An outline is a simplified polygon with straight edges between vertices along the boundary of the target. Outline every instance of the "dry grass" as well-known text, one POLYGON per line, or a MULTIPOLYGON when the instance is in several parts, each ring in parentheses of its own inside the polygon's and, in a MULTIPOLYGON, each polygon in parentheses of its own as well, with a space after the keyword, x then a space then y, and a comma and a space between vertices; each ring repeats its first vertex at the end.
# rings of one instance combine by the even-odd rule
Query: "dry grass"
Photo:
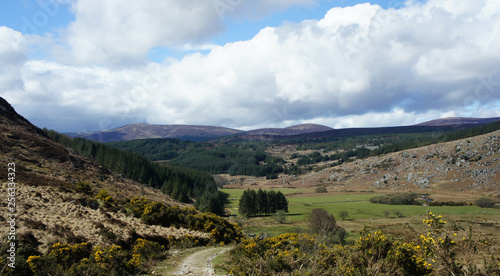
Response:
MULTIPOLYGON (((111 243, 113 239, 127 239, 134 231, 140 235, 181 237, 187 234, 198 237, 206 237, 208 234, 185 229, 146 225, 128 213, 125 207, 128 199, 138 196, 143 196, 149 199, 169 205, 186 205, 173 200, 159 191, 139 184, 114 173, 86 158, 81 157, 74 152, 41 135, 33 133, 33 129, 3 122, 0 126, 0 171, 6 176, 8 163, 15 163, 16 182, 17 226, 17 234, 32 232, 42 244, 39 249, 44 253, 53 242, 69 242, 88 241, 95 245, 111 243), (89 205, 88 201, 95 201, 95 197, 101 189, 106 189, 113 198, 113 203, 97 202, 100 204, 89 205), (88 183, 92 190, 87 194, 77 191, 76 185, 81 182, 88 183)), ((1 180, 0 190, 7 192, 7 178, 1 180)), ((8 224, 0 223, 0 233, 8 233, 8 224)), ((7 204, 3 201, 0 205, 0 212, 7 215, 7 204)))

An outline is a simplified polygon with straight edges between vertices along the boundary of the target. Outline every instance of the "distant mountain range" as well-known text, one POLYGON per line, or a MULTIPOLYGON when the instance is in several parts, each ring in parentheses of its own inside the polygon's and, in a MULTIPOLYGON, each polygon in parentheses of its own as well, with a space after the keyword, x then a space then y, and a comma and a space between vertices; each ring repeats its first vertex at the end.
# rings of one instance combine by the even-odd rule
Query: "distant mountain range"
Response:
POLYGON ((65 134, 71 137, 80 137, 101 142, 109 142, 140 139, 159 138, 176 138, 184 140, 198 141, 202 141, 236 134, 244 132, 244 131, 229 128, 213 126, 183 125, 162 125, 140 124, 131 124, 119 128, 93 132, 87 132, 67 133, 65 134))
POLYGON ((186 125, 162 125, 140 124, 131 124, 119 128, 108 130, 93 132, 87 132, 65 133, 71 137, 80 137, 101 142, 110 142, 128 140, 158 138, 177 138, 182 140, 203 141, 229 136, 239 135, 261 136, 259 135, 278 136, 294 135, 332 130, 332 128, 326 126, 313 124, 305 124, 297 125, 285 128, 266 128, 247 131, 222 127, 214 126, 186 125))
POLYGON ((487 124, 493 122, 500 121, 500 117, 490 118, 472 118, 455 117, 434 120, 410 126, 369 128, 359 128, 337 129, 322 125, 314 124, 304 124, 296 125, 284 128, 265 128, 246 131, 224 127, 212 126, 188 125, 162 125, 140 124, 132 124, 114 129, 92 132, 87 132, 65 133, 71 137, 80 137, 101 142, 109 142, 140 139, 161 138, 177 138, 182 140, 199 141, 203 141, 225 137, 231 137, 230 140, 234 139, 257 140, 270 140, 282 138, 322 138, 352 135, 374 134, 377 133, 392 132, 397 128, 404 132, 411 132, 449 130, 455 130, 468 128, 487 124))
POLYGON ((457 126, 464 125, 475 125, 477 126, 495 122, 500 121, 500 117, 484 118, 477 118, 457 117, 447 117, 449 118, 445 118, 433 120, 418 124, 415 125, 418 126, 442 126, 459 125, 457 126))

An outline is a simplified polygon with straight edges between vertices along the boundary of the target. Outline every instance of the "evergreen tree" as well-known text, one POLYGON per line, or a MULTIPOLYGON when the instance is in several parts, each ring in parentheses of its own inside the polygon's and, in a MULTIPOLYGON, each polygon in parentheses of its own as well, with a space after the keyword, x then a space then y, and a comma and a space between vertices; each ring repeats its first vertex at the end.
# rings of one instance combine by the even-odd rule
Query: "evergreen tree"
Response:
POLYGON ((278 191, 276 195, 276 209, 279 210, 284 210, 282 211, 288 212, 288 201, 284 195, 284 194, 279 191, 278 191))
POLYGON ((179 182, 174 182, 173 187, 173 189, 171 195, 172 198, 177 199, 179 196, 181 192, 181 188, 179 182))
POLYGON ((252 207, 251 207, 253 204, 252 199, 250 194, 250 190, 245 190, 239 200, 239 214, 243 216, 248 217, 252 215, 252 211, 251 213, 252 207))
POLYGON ((274 213, 278 210, 277 207, 277 193, 274 191, 272 190, 267 193, 268 212, 269 213, 274 213))
POLYGON ((166 195, 171 195, 172 193, 173 185, 172 187, 172 182, 168 180, 165 180, 161 188, 163 193, 168 194, 166 195))
POLYGON ((220 198, 219 191, 215 190, 211 192, 208 188, 203 195, 195 202, 195 207, 199 210, 203 212, 210 212, 214 213, 218 215, 223 215, 224 213, 224 207, 222 203, 222 199, 220 198))
MULTIPOLYGON (((65 135, 46 129, 46 133, 54 140, 72 149, 117 173, 122 174, 133 180, 150 186, 154 188, 161 188, 163 192, 172 196, 172 198, 187 202, 192 198, 197 199, 201 197, 206 189, 213 191, 217 191, 216 183, 210 174, 192 169, 183 168, 154 163, 142 156, 136 153, 123 151, 105 144, 78 138, 73 139, 65 135)), ((208 206, 214 206, 215 212, 219 212, 223 202, 217 204, 211 204, 208 206)), ((144 146, 144 142, 138 141, 137 143, 144 146)), ((214 196, 215 200, 219 197, 214 196)))
POLYGON ((250 216, 253 216, 258 214, 257 195, 256 191, 254 190, 249 189, 248 191, 249 201, 249 212, 250 216))
POLYGON ((185 189, 181 189, 181 190, 178 197, 177 196, 177 200, 184 203, 188 203, 190 200, 188 196, 187 196, 185 191, 183 190, 185 189))
POLYGON ((262 215, 262 214, 266 214, 270 213, 268 211, 267 193, 265 192, 261 189, 259 189, 256 195, 256 198, 257 212, 262 215))

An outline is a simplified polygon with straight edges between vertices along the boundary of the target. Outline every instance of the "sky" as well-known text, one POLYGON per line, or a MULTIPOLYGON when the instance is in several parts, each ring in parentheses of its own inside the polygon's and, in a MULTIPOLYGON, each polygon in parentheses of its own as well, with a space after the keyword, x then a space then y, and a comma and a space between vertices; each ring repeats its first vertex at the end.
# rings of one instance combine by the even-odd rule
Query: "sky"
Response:
POLYGON ((305 123, 315 123, 337 128, 409 125, 445 117, 500 117, 500 0, 386 0, 372 1, 342 0, 153 0, 135 1, 111 0, 0 0, 0 95, 12 104, 16 111, 36 125, 63 132, 94 131, 114 128, 133 123, 214 125, 248 130, 265 127, 284 127, 305 123))

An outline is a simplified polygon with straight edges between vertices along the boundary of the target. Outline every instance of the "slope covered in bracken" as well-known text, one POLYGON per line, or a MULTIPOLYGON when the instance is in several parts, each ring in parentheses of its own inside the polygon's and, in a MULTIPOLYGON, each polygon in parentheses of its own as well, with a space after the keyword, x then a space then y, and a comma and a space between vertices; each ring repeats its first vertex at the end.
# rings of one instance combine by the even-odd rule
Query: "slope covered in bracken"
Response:
MULTIPOLYGON (((16 112, 8 102, 0 97, 0 169, 2 177, 1 190, 7 195, 7 175, 9 163, 15 163, 16 202, 17 212, 16 234, 21 235, 31 232, 40 244, 38 248, 41 252, 46 252, 51 244, 58 242, 89 242, 95 245, 112 243, 121 239, 125 240, 134 235, 154 237, 181 237, 187 235, 203 238, 208 236, 208 234, 179 227, 166 227, 144 224, 140 219, 133 216, 127 208, 127 204, 131 198, 142 197, 171 206, 178 205, 182 207, 186 205, 173 200, 159 191, 134 182, 103 167, 86 158, 79 156, 73 151, 49 139, 42 130, 34 126, 16 112), (95 198, 103 190, 107 191, 112 200, 104 201, 95 198)), ((1 196, 4 199, 0 203, 0 209, 3 215, 0 224, 0 233, 8 233, 9 227, 6 221, 8 211, 6 196, 1 196)))

